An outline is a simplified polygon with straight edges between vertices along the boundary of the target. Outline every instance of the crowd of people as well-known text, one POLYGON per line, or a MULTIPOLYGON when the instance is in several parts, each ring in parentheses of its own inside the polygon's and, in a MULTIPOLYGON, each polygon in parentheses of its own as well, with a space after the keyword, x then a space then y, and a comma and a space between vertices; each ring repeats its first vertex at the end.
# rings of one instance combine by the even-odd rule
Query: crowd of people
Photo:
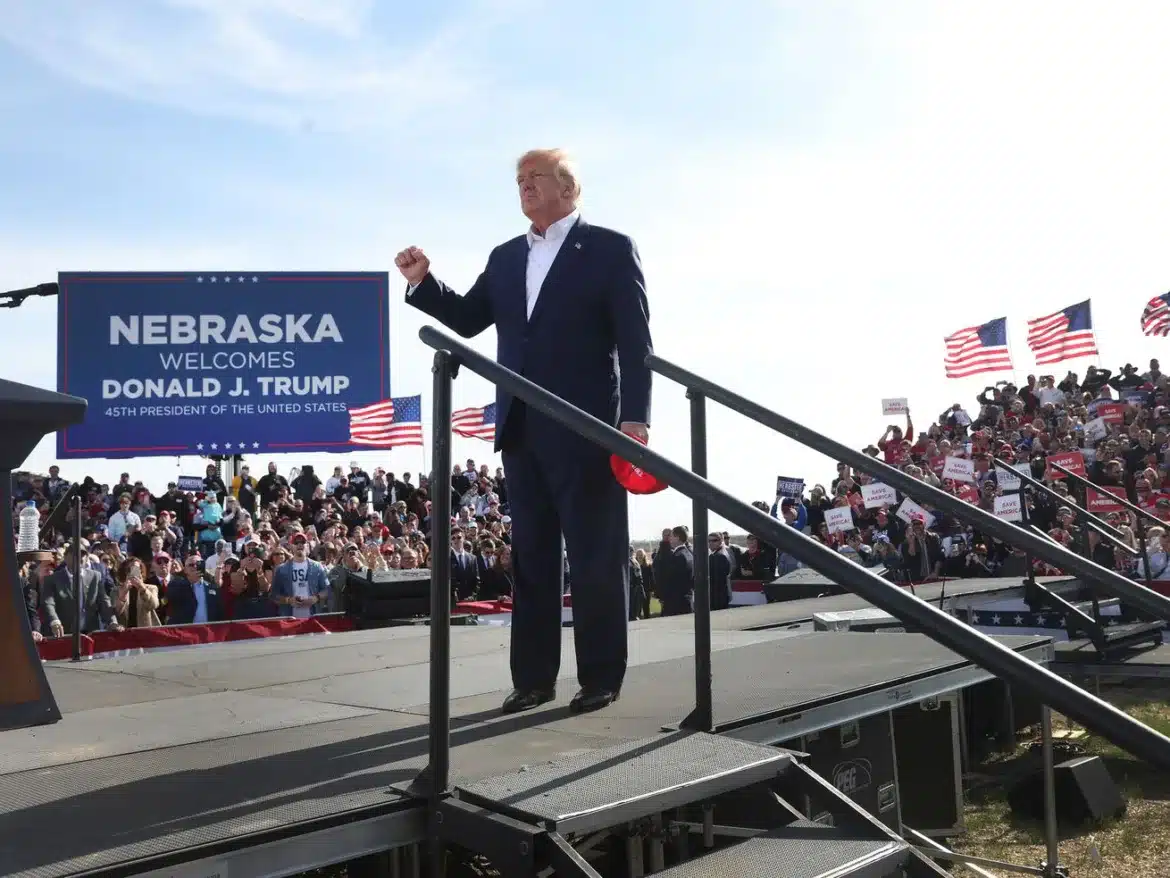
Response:
MULTIPOLYGON (((1084 375, 1029 375, 1022 387, 1003 380, 987 387, 976 398, 978 408, 974 419, 960 402, 950 405, 924 429, 916 429, 908 410, 903 424, 891 424, 865 453, 998 516, 1020 522, 1020 506, 996 500, 1007 494, 1017 495, 1024 506, 1022 524, 1043 530, 1053 541, 1123 574, 1139 579, 1170 580, 1170 506, 1170 379, 1153 359, 1145 371, 1127 363, 1116 372, 1091 366, 1084 375), (1043 483, 1049 491, 1024 485, 1021 494, 1014 473, 996 460, 1043 483), (1113 540, 1085 521, 1085 509, 1113 527, 1113 540), (1054 462, 1094 483, 1086 489, 1050 465, 1054 462), (1145 511, 1141 516, 1124 508, 1118 500, 1124 499, 1145 511), (1138 544, 1143 530, 1146 546, 1138 544)), ((905 504, 902 493, 869 489, 880 481, 841 462, 828 485, 814 484, 807 496, 778 498, 779 513, 785 521, 865 566, 883 566, 897 581, 914 583, 941 577, 1016 576, 1027 572, 1025 552, 927 504, 905 504)), ((799 566, 793 558, 781 554, 776 569, 781 575, 799 566)), ((1052 575, 1062 572, 1037 558, 1033 572, 1052 575)))
MULTIPOLYGON (((198 490, 186 490, 174 481, 159 495, 124 472, 116 485, 100 484, 88 476, 73 486, 54 465, 47 476, 19 473, 13 477, 16 512, 31 502, 38 509, 44 533, 44 559, 23 565, 20 574, 35 637, 71 634, 78 621, 72 579, 72 521, 64 521, 62 502, 75 486, 81 500, 82 631, 278 617, 302 618, 343 609, 346 572, 428 568, 432 505, 430 479, 376 469, 372 476, 353 460, 347 470, 339 465, 323 480, 310 465, 281 474, 275 462, 258 478, 244 464, 229 485, 222 479, 220 464, 209 463, 198 490)), ((470 460, 454 469, 450 479, 452 498, 453 589, 458 599, 502 597, 511 594, 511 521, 507 513, 507 487, 503 472, 470 460)))
MULTIPOLYGON (((308 465, 282 475, 274 462, 257 478, 245 464, 227 485, 217 464, 209 464, 199 490, 183 490, 174 482, 158 495, 126 473, 112 486, 85 477, 75 486, 82 499, 83 631, 286 616, 301 618, 344 609, 345 571, 428 568, 432 486, 428 477, 376 469, 371 476, 354 460, 323 478, 308 465)), ((1115 374, 1092 366, 1084 374, 1030 376, 1022 387, 1003 380, 982 390, 974 419, 960 402, 950 405, 923 431, 906 411, 904 424, 892 424, 864 452, 997 515, 1009 476, 995 461, 1006 462, 1044 482, 1053 493, 1023 488, 1028 526, 1038 526, 1054 540, 1128 576, 1170 580, 1170 516, 1170 381, 1154 359, 1144 373, 1128 363, 1115 374), (1084 492, 1048 464, 1053 456, 1101 488, 1084 492), (1105 519, 1122 541, 1120 546, 1083 522, 1082 507, 1105 519), (1138 545, 1139 521, 1116 502, 1116 494, 1146 510, 1144 553, 1138 545)), ((897 581, 912 583, 943 577, 980 577, 1026 573, 1023 551, 927 504, 914 504, 898 492, 872 490, 880 481, 841 462, 833 479, 753 505, 868 567, 882 567, 897 581)), ((691 612, 697 538, 706 542, 714 610, 731 606, 735 580, 770 581, 800 567, 799 561, 752 535, 736 545, 725 531, 693 536, 685 525, 664 529, 657 548, 630 550, 630 617, 691 612)), ((457 601, 508 598, 512 589, 511 529, 504 472, 469 460, 451 473, 452 589, 457 601)), ((67 538, 70 527, 55 519, 44 542, 46 559, 21 568, 30 621, 37 637, 67 634, 78 624, 67 538)), ((18 473, 14 478, 15 511, 33 501, 44 523, 74 486, 54 465, 46 476, 18 473)), ((1037 559, 1036 573, 1060 572, 1037 559)))

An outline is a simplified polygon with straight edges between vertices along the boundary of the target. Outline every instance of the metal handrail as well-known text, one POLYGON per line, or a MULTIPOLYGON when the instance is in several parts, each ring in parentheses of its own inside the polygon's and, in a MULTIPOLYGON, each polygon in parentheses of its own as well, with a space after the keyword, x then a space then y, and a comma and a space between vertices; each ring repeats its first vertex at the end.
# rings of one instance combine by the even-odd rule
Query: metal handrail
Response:
POLYGON ((1034 553, 1066 573, 1071 572, 1106 588, 1115 595, 1158 620, 1170 620, 1170 599, 1136 582, 1103 567, 1063 547, 1047 541, 925 482, 920 481, 885 463, 831 439, 656 355, 647 356, 647 365, 654 371, 804 445, 874 476, 881 481, 918 501, 947 512, 1010 544, 1034 553))
MULTIPOLYGON (((1170 770, 1170 740, 1127 714, 915 596, 802 533, 742 501, 511 370, 486 357, 454 338, 426 325, 418 333, 424 343, 440 352, 449 352, 457 363, 513 395, 533 410, 561 424, 590 441, 640 467, 687 496, 704 501, 711 510, 836 581, 871 604, 920 630, 932 639, 992 673, 1035 694, 1041 700, 1138 757, 1170 770)), ((433 691, 443 692, 450 675, 449 656, 444 668, 431 667, 433 691), (435 675, 445 676, 435 687, 435 675)), ((432 591, 449 592, 450 582, 432 571, 432 591)), ((435 433, 449 436, 449 414, 445 423, 435 425, 435 433)), ((447 741, 448 728, 431 729, 432 736, 447 741)), ((432 619, 431 636, 445 627, 432 619)), ((446 784, 447 778, 432 777, 433 782, 446 784)))
MULTIPOLYGON (((1131 502, 1127 498, 1107 493, 1124 509, 1161 527, 1165 527, 1167 523, 1145 509, 1131 502)), ((1090 480, 1055 463, 1049 463, 1051 467, 1084 488, 1101 492, 1103 487, 1094 483, 1090 480)))
MULTIPOLYGON (((1118 549, 1132 557, 1141 559, 1145 568, 1149 566, 1143 537, 1140 549, 1134 549, 1127 544, 1122 533, 1089 510, 1087 496, 1084 506, 1077 503, 1075 499, 1061 495, 1053 489, 1028 473, 1024 473, 999 458, 992 458, 997 470, 1009 469, 1021 480, 1021 488, 1026 485, 1040 492, 1057 503, 1071 507, 1074 511, 1074 515, 1088 528, 1092 529, 1108 540, 1118 549)), ((1050 464, 1056 468, 1062 470, 1057 464, 1050 464)), ((1085 552, 1089 555, 1086 543, 1085 552)), ((1022 507, 1025 502, 1021 499, 1022 507)))
POLYGON ((1075 516, 1083 518, 1086 523, 1093 523, 1114 541, 1123 542, 1124 538, 1120 532, 1098 516, 1088 510, 1087 506, 1082 506, 1073 498, 1064 496, 1031 475, 1023 473, 1005 462, 997 458, 993 458, 997 471, 1001 469, 1009 469, 1020 479, 1022 483, 1038 491, 1061 505, 1071 507, 1075 516))

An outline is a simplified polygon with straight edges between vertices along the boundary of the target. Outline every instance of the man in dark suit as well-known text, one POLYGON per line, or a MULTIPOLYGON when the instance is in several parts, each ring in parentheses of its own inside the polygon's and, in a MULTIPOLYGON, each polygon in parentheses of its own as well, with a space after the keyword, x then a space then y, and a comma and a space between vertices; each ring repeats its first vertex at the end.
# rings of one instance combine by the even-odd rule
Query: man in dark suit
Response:
MULTIPOLYGON (((528 232, 495 248, 474 286, 462 297, 430 273, 430 259, 415 246, 398 253, 395 263, 408 282, 407 301, 465 338, 496 326, 498 362, 601 420, 644 442, 649 436, 651 378, 644 359, 652 348, 644 280, 637 248, 629 236, 584 222, 577 209, 581 187, 566 156, 557 149, 528 152, 517 164, 516 180, 523 212, 531 224, 528 232)), ((560 664, 563 564, 562 533, 572 574, 574 634, 581 688, 569 706, 576 712, 602 709, 619 696, 627 664, 628 540, 627 496, 610 471, 609 453, 529 408, 501 389, 497 393, 496 449, 502 452, 514 533, 515 603, 512 619, 511 662, 514 690, 502 706, 510 714, 552 701, 560 664)))
MULTIPOLYGON (((42 585, 42 606, 52 635, 58 637, 73 633, 77 623, 77 592, 72 569, 73 563, 72 553, 78 549, 67 546, 65 562, 49 575, 42 585)), ((118 631, 124 630, 116 619, 112 604, 101 575, 86 565, 83 559, 80 575, 80 587, 83 598, 83 608, 82 633, 90 633, 102 630, 103 625, 107 630, 118 631)))
POLYGON ((452 582, 454 597, 458 600, 469 600, 475 595, 480 583, 480 579, 476 557, 467 550, 462 529, 453 526, 451 534, 451 562, 452 582))

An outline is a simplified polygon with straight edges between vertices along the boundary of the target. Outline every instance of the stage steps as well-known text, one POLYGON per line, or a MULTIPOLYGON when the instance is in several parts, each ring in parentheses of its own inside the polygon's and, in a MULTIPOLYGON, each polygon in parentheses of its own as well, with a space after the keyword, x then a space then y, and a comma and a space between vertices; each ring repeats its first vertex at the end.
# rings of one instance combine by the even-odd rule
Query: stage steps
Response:
POLYGON ((823 825, 800 819, 779 829, 755 837, 654 874, 666 878, 811 878, 901 878, 912 857, 912 851, 907 843, 894 840, 856 839, 823 825))
POLYGON ((790 765, 794 757, 786 751, 704 733, 677 732, 600 749, 455 788, 460 801, 493 810, 519 820, 538 823, 562 835, 585 833, 644 818, 776 778, 790 765))
POLYGON ((680 731, 617 744, 458 786, 439 809, 438 831, 445 842, 486 857, 502 874, 524 878, 551 867, 556 878, 588 878, 615 873, 601 861, 616 856, 624 863, 620 874, 636 878, 648 875, 753 878, 915 878, 948 874, 913 850, 911 846, 801 763, 804 755, 707 733, 680 731), (806 801, 818 811, 814 822, 789 802, 806 801))

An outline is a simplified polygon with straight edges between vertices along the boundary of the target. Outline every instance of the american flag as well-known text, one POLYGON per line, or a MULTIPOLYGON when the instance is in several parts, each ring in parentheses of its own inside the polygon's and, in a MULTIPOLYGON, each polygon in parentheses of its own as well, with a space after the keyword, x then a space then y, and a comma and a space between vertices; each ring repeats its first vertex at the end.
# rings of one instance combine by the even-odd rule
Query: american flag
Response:
POLYGON ((945 362, 946 378, 963 378, 982 373, 1000 371, 1011 371, 1013 367, 1007 342, 1007 331, 1006 318, 998 318, 979 326, 964 328, 945 338, 946 351, 945 362))
POLYGON ((1170 293, 1166 293, 1150 300, 1143 311, 1141 320, 1143 333, 1148 336, 1165 336, 1170 335, 1170 293))
POLYGON ((357 445, 366 445, 387 448, 423 445, 421 421, 421 395, 396 398, 349 410, 350 420, 350 443, 357 445))
POLYGON ((1098 355, 1098 351, 1092 326, 1090 299, 1049 315, 1029 321, 1028 346, 1033 352, 1038 365, 1045 365, 1085 356, 1098 355))
POLYGON ((496 405, 493 403, 482 407, 462 409, 454 412, 452 418, 452 430, 455 434, 469 438, 476 438, 494 442, 496 422, 496 405))

